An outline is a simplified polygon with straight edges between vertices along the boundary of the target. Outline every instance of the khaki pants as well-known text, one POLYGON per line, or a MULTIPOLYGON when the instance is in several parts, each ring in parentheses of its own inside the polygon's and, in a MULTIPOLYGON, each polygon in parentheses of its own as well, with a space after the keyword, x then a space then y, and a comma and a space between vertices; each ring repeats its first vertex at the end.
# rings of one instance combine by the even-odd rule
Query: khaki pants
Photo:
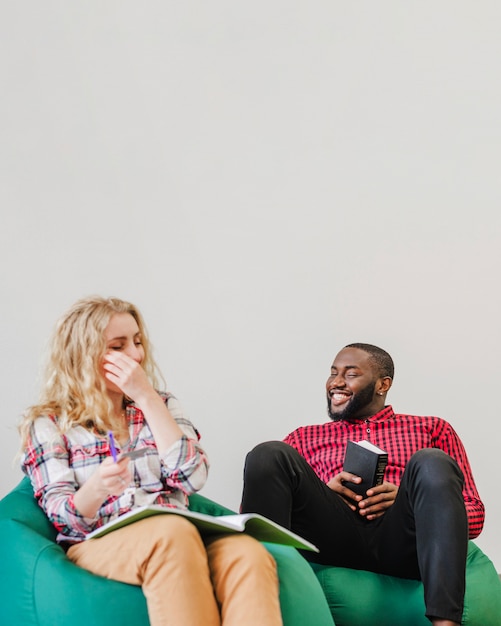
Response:
POLYGON ((174 515, 159 515, 142 520, 114 531, 100 538, 82 542, 69 548, 67 555, 72 562, 98 575, 142 587, 146 598, 151 626, 282 626, 279 600, 278 581, 274 559, 259 542, 244 534, 215 536, 203 542, 195 526, 184 518, 174 515))

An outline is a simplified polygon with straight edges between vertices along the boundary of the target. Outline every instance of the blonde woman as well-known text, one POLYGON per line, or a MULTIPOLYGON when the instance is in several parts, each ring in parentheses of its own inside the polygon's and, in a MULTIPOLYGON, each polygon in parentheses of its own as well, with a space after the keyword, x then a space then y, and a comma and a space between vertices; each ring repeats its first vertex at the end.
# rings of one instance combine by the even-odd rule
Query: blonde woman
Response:
POLYGON ((21 424, 22 467, 31 480, 35 497, 58 532, 57 541, 66 549, 69 560, 96 574, 131 584, 141 585, 147 601, 151 626, 277 626, 282 624, 278 595, 278 582, 274 560, 259 542, 246 535, 225 535, 203 540, 194 526, 183 517, 164 515, 147 518, 90 541, 84 541, 87 534, 115 517, 141 505, 150 504, 187 508, 189 495, 201 489, 206 480, 209 464, 198 433, 172 394, 158 391, 158 377, 143 319, 134 305, 116 298, 90 297, 77 302, 60 319, 54 331, 45 376, 45 382, 39 403, 28 410, 21 424), (144 449, 145 455, 132 461, 119 455, 114 461, 110 431, 118 453, 144 449))

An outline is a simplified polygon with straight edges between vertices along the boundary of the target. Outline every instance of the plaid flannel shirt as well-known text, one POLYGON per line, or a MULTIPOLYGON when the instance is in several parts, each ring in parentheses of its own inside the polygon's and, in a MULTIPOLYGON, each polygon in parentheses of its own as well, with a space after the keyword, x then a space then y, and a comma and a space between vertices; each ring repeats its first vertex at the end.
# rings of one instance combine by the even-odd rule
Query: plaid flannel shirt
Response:
POLYGON ((184 413, 177 399, 169 393, 160 393, 173 417, 183 432, 183 437, 166 450, 158 451, 153 436, 141 410, 131 402, 127 407, 126 413, 129 430, 129 439, 123 447, 117 446, 118 453, 147 447, 148 451, 146 455, 131 461, 133 479, 129 488, 120 496, 111 496, 104 501, 94 518, 84 517, 74 506, 74 494, 96 470, 102 461, 111 454, 107 437, 97 435, 79 425, 62 434, 56 416, 42 416, 34 421, 22 460, 22 469, 30 478, 36 499, 58 531, 57 541, 75 543, 83 540, 87 533, 137 506, 158 504, 170 507, 186 508, 188 503, 187 496, 201 489, 205 483, 209 466, 208 458, 199 444, 200 435, 184 413))

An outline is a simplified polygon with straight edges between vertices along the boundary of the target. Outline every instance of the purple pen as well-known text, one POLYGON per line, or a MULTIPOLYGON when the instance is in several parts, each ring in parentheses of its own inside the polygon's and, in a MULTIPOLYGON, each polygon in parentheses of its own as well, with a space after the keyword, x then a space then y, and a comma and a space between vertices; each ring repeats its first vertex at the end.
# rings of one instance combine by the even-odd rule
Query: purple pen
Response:
POLYGON ((108 436, 109 444, 112 456, 115 463, 117 462, 117 452, 114 437, 112 431, 108 431, 108 436))

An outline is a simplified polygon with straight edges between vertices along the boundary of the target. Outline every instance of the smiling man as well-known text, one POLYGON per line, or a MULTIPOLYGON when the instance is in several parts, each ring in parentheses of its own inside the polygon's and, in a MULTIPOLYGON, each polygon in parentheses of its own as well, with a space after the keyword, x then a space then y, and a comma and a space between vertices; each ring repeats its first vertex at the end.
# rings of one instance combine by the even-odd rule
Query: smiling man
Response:
POLYGON ((301 535, 320 547, 320 554, 304 553, 305 557, 321 563, 422 580, 425 592, 426 615, 435 626, 454 626, 460 624, 463 611, 467 540, 480 534, 484 521, 484 507, 479 496, 463 444, 450 424, 441 418, 396 414, 385 401, 394 377, 393 360, 387 352, 371 344, 355 343, 344 347, 335 358, 326 384, 328 423, 299 427, 283 440, 260 443, 246 457, 241 512, 258 512, 301 535), (361 482, 360 477, 342 470, 347 442, 366 439, 388 452, 388 462, 383 483, 362 496, 349 489, 347 482, 361 482))

